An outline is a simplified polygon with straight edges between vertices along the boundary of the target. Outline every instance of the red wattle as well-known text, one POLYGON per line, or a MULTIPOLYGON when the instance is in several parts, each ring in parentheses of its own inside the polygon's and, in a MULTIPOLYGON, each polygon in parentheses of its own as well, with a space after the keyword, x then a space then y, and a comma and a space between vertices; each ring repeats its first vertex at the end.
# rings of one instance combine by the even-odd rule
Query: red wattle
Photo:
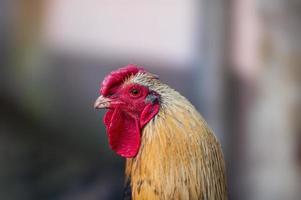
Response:
POLYGON ((139 121, 118 108, 113 109, 115 110, 110 110, 105 114, 104 121, 109 139, 109 143, 111 148, 118 154, 124 157, 128 158, 135 157, 138 152, 140 145, 140 134, 139 121))

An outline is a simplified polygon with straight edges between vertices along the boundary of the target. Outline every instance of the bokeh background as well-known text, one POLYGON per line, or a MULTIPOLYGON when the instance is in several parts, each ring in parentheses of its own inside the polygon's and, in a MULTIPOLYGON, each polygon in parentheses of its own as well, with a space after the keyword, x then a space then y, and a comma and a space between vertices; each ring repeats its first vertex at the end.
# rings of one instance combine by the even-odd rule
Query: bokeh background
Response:
POLYGON ((103 113, 93 110, 93 104, 98 94, 99 84, 107 73, 114 69, 132 63, 143 65, 149 71, 159 75, 160 79, 179 91, 193 103, 206 119, 221 142, 226 160, 230 200, 296 200, 301 198, 301 128, 300 123, 301 39, 301 2, 297 0, 156 0, 149 1, 142 0, 0 0, 0 190, 0 200, 71 200, 121 199, 122 195, 124 160, 113 153, 109 148, 102 120, 103 113))

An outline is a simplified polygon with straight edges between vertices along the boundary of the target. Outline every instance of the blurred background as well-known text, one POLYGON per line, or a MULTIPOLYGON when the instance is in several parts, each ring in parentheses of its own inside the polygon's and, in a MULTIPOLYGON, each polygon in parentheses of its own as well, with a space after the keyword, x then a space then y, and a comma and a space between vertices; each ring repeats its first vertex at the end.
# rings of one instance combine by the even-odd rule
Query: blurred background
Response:
POLYGON ((159 75, 160 79, 179 91, 191 101, 203 115, 221 142, 226 160, 230 200, 298 200, 301 195, 301 128, 300 124, 301 98, 300 92, 301 74, 301 2, 297 0, 157 0, 128 0, 0 0, 0 196, 1 200, 71 200, 122 199, 124 160, 110 150, 102 121, 103 112, 96 112, 92 106, 98 94, 99 84, 107 73, 112 70, 131 63, 142 65, 149 71, 159 75))

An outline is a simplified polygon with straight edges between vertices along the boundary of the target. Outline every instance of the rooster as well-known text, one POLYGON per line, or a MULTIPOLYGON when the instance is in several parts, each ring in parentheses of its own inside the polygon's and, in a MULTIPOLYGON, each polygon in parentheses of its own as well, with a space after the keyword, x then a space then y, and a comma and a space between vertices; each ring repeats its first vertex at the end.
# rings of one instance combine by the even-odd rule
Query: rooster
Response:
POLYGON ((134 65, 129 65, 112 72, 106 76, 101 85, 100 94, 94 105, 95 109, 107 108, 104 120, 111 149, 121 156, 126 158, 124 199, 143 200, 154 200, 159 199, 164 200, 179 199, 227 200, 227 193, 224 160, 220 145, 213 133, 199 113, 189 101, 176 91, 160 81, 157 76, 146 71, 141 67, 134 65))

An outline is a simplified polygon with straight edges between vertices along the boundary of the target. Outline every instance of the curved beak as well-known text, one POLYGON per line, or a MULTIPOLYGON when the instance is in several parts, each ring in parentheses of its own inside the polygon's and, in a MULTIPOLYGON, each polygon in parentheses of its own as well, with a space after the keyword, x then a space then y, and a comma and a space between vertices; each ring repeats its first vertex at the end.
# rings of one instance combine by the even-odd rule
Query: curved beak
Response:
POLYGON ((111 100, 108 98, 102 96, 102 95, 100 96, 99 96, 96 100, 94 104, 94 108, 97 109, 108 108, 110 105, 111 100))

